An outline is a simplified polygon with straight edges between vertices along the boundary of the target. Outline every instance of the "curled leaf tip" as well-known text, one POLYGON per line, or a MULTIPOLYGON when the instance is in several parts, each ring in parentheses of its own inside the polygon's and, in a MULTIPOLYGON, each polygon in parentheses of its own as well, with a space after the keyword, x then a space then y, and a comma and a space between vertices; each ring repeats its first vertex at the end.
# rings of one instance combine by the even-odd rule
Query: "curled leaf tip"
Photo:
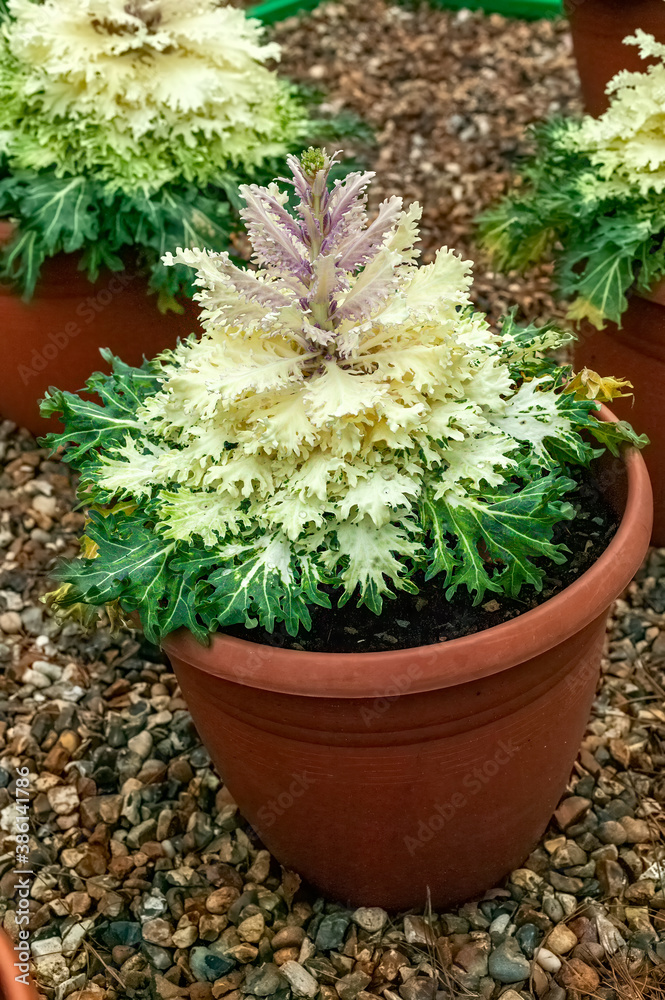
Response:
POLYGON ((40 600, 49 610, 59 624, 65 624, 69 622, 74 622, 78 624, 86 631, 92 631, 99 617, 99 609, 93 605, 77 600, 77 591, 71 583, 65 583, 56 589, 42 596, 40 600))
POLYGON ((622 391, 624 389, 632 389, 633 385, 630 381, 609 376, 603 377, 591 369, 584 367, 581 371, 573 376, 564 389, 564 393, 574 395, 577 400, 592 400, 602 403, 610 402, 614 399, 633 395, 622 391))

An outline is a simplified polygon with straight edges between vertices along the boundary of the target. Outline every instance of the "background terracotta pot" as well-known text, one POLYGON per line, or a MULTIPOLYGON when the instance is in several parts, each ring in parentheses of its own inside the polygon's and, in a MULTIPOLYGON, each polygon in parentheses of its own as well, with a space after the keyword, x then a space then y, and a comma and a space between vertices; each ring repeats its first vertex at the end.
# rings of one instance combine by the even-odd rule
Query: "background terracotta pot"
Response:
POLYGON ((609 106, 605 90, 608 82, 622 69, 638 71, 648 64, 640 58, 637 47, 623 45, 623 39, 640 28, 654 35, 658 41, 665 42, 665 3, 661 0, 564 0, 569 17, 574 47, 586 109, 593 115, 600 115, 609 106))
POLYGON ((651 527, 651 490, 642 456, 631 451, 625 462, 607 460, 601 473, 604 490, 623 517, 620 529, 602 558, 570 588, 531 612, 485 632, 433 646, 384 653, 314 654, 264 646, 219 634, 206 649, 184 630, 163 643, 202 739, 241 810, 272 853, 330 897, 351 904, 403 909, 424 904, 428 890, 436 908, 474 897, 519 865, 538 841, 566 785, 586 725, 596 687, 609 606, 631 580, 647 550, 651 527))
POLYGON ((634 385, 634 397, 614 400, 612 406, 617 416, 630 422, 638 432, 648 434, 651 443, 644 453, 653 488, 654 498, 654 524, 652 540, 654 545, 665 546, 665 298, 658 288, 650 299, 635 296, 631 298, 628 310, 622 318, 622 329, 611 323, 600 332, 587 322, 581 326, 574 349, 574 366, 576 371, 585 365, 603 375, 612 375, 629 379, 634 385), (653 299, 664 298, 663 304, 653 299))
POLYGON ((32 984, 27 986, 22 983, 16 982, 16 975, 20 974, 19 970, 14 967, 14 963, 18 960, 12 943, 2 930, 0 930, 0 1000, 37 1000, 37 992, 32 984))
MULTIPOLYGON (((649 299, 634 297, 622 321, 622 329, 611 323, 600 333, 589 323, 581 325, 575 352, 575 368, 587 366, 603 374, 612 374, 630 379, 635 387, 635 399, 616 400, 612 406, 619 417, 630 421, 638 431, 649 434, 651 444, 645 456, 653 486, 655 506, 653 544, 665 544, 665 379, 665 292, 657 289, 649 299)), ((621 40, 639 27, 655 36, 658 41, 665 42, 665 2, 658 0, 566 0, 581 84, 587 110, 594 115, 600 115, 609 106, 605 88, 610 79, 622 69, 641 70, 647 64, 640 57, 636 47, 624 45, 621 40)))
MULTIPOLYGON (((38 403, 50 385, 76 392, 82 389, 88 377, 96 370, 109 370, 99 353, 100 348, 109 348, 129 364, 141 365, 144 356, 150 358, 199 328, 197 307, 187 300, 184 314, 161 314, 157 307, 157 295, 148 295, 146 278, 130 268, 118 273, 106 272, 92 285, 78 267, 78 254, 60 254, 46 262, 33 299, 26 303, 16 288, 0 284, 0 335, 2 342, 2 363, 0 367, 0 417, 11 420, 37 435, 62 428, 57 420, 46 422, 40 417, 38 403)), ((0 242, 6 242, 11 233, 11 224, 0 221, 0 242)))

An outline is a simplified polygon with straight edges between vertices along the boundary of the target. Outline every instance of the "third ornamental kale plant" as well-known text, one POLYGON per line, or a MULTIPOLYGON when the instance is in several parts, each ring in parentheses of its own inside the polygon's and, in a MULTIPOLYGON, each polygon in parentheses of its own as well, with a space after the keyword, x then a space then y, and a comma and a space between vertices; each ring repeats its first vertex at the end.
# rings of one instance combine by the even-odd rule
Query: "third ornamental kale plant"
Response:
POLYGON ((640 29, 623 41, 639 48, 642 57, 657 60, 640 72, 621 71, 609 84, 610 106, 600 118, 556 119, 535 129, 536 153, 522 164, 519 185, 481 218, 481 238, 499 267, 520 269, 553 257, 560 296, 570 301, 569 318, 577 321, 588 320, 600 330, 609 322, 620 324, 631 292, 648 293, 665 275, 665 144, 662 137, 665 124, 665 46, 640 29))
POLYGON ((498 336, 470 303, 470 265, 445 247, 428 266, 417 265, 419 205, 403 209, 400 197, 389 198, 370 222, 365 205, 370 173, 356 173, 330 184, 331 157, 313 149, 289 161, 298 209, 287 212, 288 187, 244 187, 244 219, 253 246, 255 269, 237 268, 226 254, 187 248, 165 258, 165 264, 195 267, 204 332, 136 370, 115 359, 113 375, 94 374, 88 385, 102 403, 53 390, 43 405, 45 415, 60 413, 66 429, 49 440, 81 474, 80 497, 90 511, 81 557, 62 569, 62 587, 51 598, 66 614, 106 605, 122 616, 137 610, 148 637, 157 640, 183 625, 202 639, 219 628, 240 624, 272 629, 282 621, 291 635, 311 626, 310 606, 362 603, 377 615, 397 591, 417 592, 417 579, 434 580, 450 597, 460 590, 477 604, 487 594, 519 595, 524 586, 540 590, 547 567, 567 560, 569 552, 552 538, 555 526, 576 516, 567 499, 581 471, 607 448, 616 454, 622 442, 642 443, 626 424, 600 423, 597 400, 620 392, 621 382, 559 368, 542 354, 567 339, 550 328, 518 330, 510 319, 498 336))

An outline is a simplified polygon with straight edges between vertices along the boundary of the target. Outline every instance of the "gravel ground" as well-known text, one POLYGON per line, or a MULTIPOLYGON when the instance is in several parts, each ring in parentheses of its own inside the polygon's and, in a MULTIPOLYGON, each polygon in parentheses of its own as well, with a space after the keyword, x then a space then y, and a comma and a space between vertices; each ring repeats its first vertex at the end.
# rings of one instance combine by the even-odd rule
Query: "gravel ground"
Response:
POLYGON ((0 552, 0 660, 5 668, 0 690, 0 918, 7 933, 17 936, 14 854, 16 766, 29 766, 31 777, 30 899, 32 959, 42 996, 54 1000, 149 998, 316 1000, 452 1000, 456 997, 633 1000, 665 994, 665 899, 662 836, 665 826, 665 550, 655 551, 617 608, 611 625, 602 687, 569 787, 541 844, 512 876, 482 899, 447 913, 424 912, 392 918, 380 910, 349 912, 315 897, 261 848, 210 765, 172 675, 157 651, 129 633, 114 638, 105 627, 89 638, 73 622, 61 627, 44 615, 39 601, 56 555, 74 553, 83 517, 73 510, 73 489, 64 468, 37 449, 28 434, 0 424, 0 552))
POLYGON ((293 80, 325 89, 331 111, 349 110, 364 118, 376 131, 377 149, 358 151, 378 174, 370 197, 373 206, 394 193, 423 205, 423 261, 428 262, 439 247, 448 244, 477 262, 475 291, 476 303, 496 319, 517 303, 530 320, 564 315, 550 297, 549 267, 535 270, 525 278, 494 274, 482 261, 473 240, 474 217, 506 190, 516 158, 526 152, 525 127, 552 114, 580 111, 579 87, 567 24, 562 21, 523 22, 466 11, 442 11, 424 4, 412 9, 379 0, 349 0, 345 3, 325 3, 306 18, 288 20, 275 26, 274 36, 285 47, 280 69, 293 80))
MULTIPOLYGON (((5 668, 0 687, 0 920, 12 938, 17 934, 13 863, 17 764, 30 765, 33 879, 30 900, 33 960, 41 995, 52 1000, 272 997, 276 1000, 451 1000, 455 997, 632 1000, 665 995, 665 892, 660 866, 665 818, 665 551, 656 551, 614 612, 599 698, 568 790, 540 846, 504 884, 454 912, 390 917, 381 911, 346 911, 314 896, 263 851, 209 764, 173 677, 156 650, 130 634, 114 637, 103 627, 92 638, 47 619, 39 602, 56 556, 74 554, 82 525, 67 470, 41 452, 29 436, 4 423, 0 431, 0 663, 5 668)), ((332 105, 366 114, 379 136, 377 200, 394 191, 425 204, 425 260, 443 242, 474 256, 471 217, 504 187, 526 123, 556 108, 574 107, 577 92, 567 33, 561 24, 512 24, 499 18, 399 8, 370 1, 329 5, 304 20, 279 26, 288 74, 328 87, 332 105)), ((478 267, 478 301, 496 316, 515 300, 534 318, 551 313, 546 272, 518 280, 495 277, 478 267)))

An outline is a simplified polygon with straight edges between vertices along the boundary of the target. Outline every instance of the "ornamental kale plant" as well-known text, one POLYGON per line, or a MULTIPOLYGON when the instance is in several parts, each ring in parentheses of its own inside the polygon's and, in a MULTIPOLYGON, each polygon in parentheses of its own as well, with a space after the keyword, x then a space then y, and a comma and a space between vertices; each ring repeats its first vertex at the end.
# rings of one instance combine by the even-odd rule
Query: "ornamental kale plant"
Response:
POLYGON ((280 79, 267 63, 280 57, 279 45, 262 42, 263 26, 240 9, 205 0, 8 0, 0 43, 0 215, 18 220, 16 236, 2 254, 3 275, 18 281, 30 297, 45 259, 58 252, 83 251, 82 265, 94 281, 101 267, 123 268, 122 250, 136 247, 163 307, 173 306, 176 294, 192 289, 188 268, 162 268, 160 256, 180 245, 203 245, 226 250, 240 203, 239 184, 249 179, 270 178, 290 148, 301 148, 303 134, 316 130, 293 86, 280 79))
POLYGON ((601 330, 608 320, 620 324, 629 291, 648 292, 665 273, 665 142, 665 46, 641 30, 623 41, 639 47, 642 58, 654 57, 660 61, 636 73, 621 71, 608 86, 612 104, 598 120, 586 115, 582 120, 557 120, 535 129, 536 153, 520 168, 520 185, 481 219, 481 238, 499 266, 520 269, 553 256, 560 296, 572 300, 569 315, 574 320, 588 319, 601 330))
POLYGON ((61 414, 65 430, 49 436, 50 447, 64 446, 67 461, 81 473, 80 498, 91 510, 81 558, 62 569, 63 586, 49 600, 66 613, 87 618, 90 606, 112 605, 114 617, 138 610, 146 634, 155 640, 184 625, 202 639, 223 625, 285 625, 291 635, 311 625, 309 605, 340 606, 352 598, 380 615, 384 599, 401 589, 415 594, 417 573, 438 581, 450 597, 462 587, 479 603, 487 592, 517 595, 525 585, 540 589, 548 564, 566 562, 567 550, 552 540, 554 526, 575 516, 565 497, 576 485, 572 472, 601 453, 592 438, 616 453, 621 441, 639 442, 628 425, 599 423, 597 399, 615 395, 625 383, 584 373, 566 393, 567 373, 541 354, 570 338, 549 328, 518 330, 510 319, 498 337, 471 305, 469 264, 444 247, 429 266, 417 265, 419 205, 403 210, 400 197, 388 198, 370 223, 364 204, 371 173, 354 173, 330 186, 331 158, 313 149, 289 160, 297 202, 295 215, 286 211, 287 191, 274 184, 243 188, 256 270, 237 268, 225 253, 182 248, 164 262, 196 267, 204 333, 136 370, 115 359, 113 375, 95 374, 88 384, 102 405, 53 389, 43 404, 43 415, 61 414))

